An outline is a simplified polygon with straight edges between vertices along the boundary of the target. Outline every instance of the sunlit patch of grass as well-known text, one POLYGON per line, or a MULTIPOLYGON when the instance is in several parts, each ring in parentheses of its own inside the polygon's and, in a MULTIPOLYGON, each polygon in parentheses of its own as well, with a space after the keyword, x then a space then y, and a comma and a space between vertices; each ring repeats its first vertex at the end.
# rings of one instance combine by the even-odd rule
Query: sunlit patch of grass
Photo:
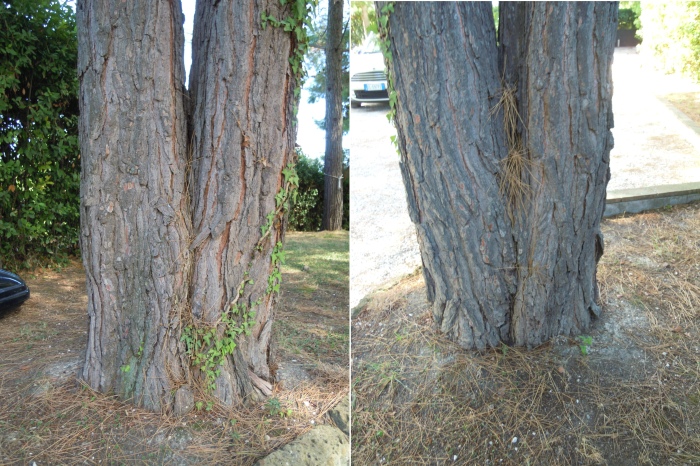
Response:
POLYGON ((337 287, 348 288, 349 262, 349 232, 345 231, 337 232, 321 232, 311 233, 291 232, 287 234, 286 244, 287 256, 286 265, 283 269, 283 273, 287 271, 305 273, 305 282, 311 286, 337 287))

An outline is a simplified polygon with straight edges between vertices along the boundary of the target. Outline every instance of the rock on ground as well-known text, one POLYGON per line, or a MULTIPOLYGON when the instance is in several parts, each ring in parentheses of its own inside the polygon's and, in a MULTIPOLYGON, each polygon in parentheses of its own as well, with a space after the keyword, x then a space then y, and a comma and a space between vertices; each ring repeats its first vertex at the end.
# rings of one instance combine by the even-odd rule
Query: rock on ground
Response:
POLYGON ((349 466, 349 442, 347 436, 337 428, 324 425, 320 425, 256 463, 256 466, 349 466))
POLYGON ((349 398, 344 398, 341 402, 328 412, 328 414, 332 420, 340 430, 344 433, 349 436, 349 423, 350 415, 349 402, 349 398))

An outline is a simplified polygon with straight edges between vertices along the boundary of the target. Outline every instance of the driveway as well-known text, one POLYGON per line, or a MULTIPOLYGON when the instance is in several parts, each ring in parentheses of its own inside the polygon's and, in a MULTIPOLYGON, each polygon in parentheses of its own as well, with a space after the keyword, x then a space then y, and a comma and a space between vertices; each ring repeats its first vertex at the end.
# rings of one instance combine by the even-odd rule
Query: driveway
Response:
MULTIPOLYGON (((351 250, 350 293, 350 305, 354 308, 365 295, 414 271, 421 263, 414 227, 408 216, 398 157, 389 138, 396 131, 386 118, 388 106, 376 104, 351 110, 351 141, 352 169, 350 227, 351 250)), ((675 112, 656 97, 671 93, 700 91, 700 87, 685 79, 666 76, 644 69, 639 56, 630 48, 620 48, 615 50, 615 60, 613 66, 615 127, 613 131, 616 146, 611 153, 611 179, 608 190, 700 181, 700 136, 680 120, 675 112)))

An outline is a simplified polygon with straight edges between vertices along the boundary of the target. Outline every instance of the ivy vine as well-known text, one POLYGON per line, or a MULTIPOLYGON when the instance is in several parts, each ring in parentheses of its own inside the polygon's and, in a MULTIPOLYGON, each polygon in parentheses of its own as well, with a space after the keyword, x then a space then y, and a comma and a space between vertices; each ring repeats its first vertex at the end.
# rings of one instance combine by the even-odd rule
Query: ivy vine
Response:
MULTIPOLYGON (((245 287, 254 282, 249 277, 249 267, 234 297, 227 305, 218 321, 212 324, 195 324, 184 327, 181 339, 186 344, 186 352, 191 359, 191 363, 205 374, 208 390, 213 391, 223 363, 235 351, 237 338, 242 334, 250 335, 251 329, 255 324, 256 308, 263 302, 264 296, 259 297, 248 304, 238 301, 244 295, 245 287)), ((294 116, 298 110, 297 103, 306 74, 303 64, 304 57, 309 48, 309 40, 308 31, 311 26, 311 14, 318 4, 318 0, 280 0, 281 6, 290 5, 290 14, 286 18, 279 19, 265 11, 261 12, 261 24, 264 30, 268 25, 279 28, 292 34, 293 47, 289 60, 293 75, 296 79, 294 94, 294 116)), ((288 164, 282 171, 284 180, 279 192, 275 196, 275 209, 266 215, 265 222, 261 227, 261 236, 255 247, 255 251, 262 252, 276 222, 281 222, 291 205, 296 201, 299 178, 293 164, 288 164)), ((285 254, 282 242, 276 242, 272 250, 271 259, 272 270, 267 279, 266 297, 279 292, 281 284, 281 267, 285 262, 285 254)))
POLYGON ((318 0, 279 0, 282 6, 289 4, 291 8, 290 16, 280 19, 264 11, 261 14, 261 24, 264 30, 269 25, 277 28, 281 28, 286 32, 292 33, 293 42, 294 46, 291 55, 288 60, 291 66, 293 75, 297 78, 294 94, 295 100, 293 109, 295 117, 297 115, 298 107, 297 101, 306 76, 306 71, 303 66, 304 58, 309 49, 309 37, 308 32, 312 26, 311 21, 312 13, 318 5, 318 0))
MULTIPOLYGON (((234 354, 237 339, 241 334, 250 335, 251 329, 255 324, 256 309, 263 301, 264 295, 248 303, 238 301, 244 295, 246 286, 255 282, 249 277, 250 266, 244 277, 239 285, 233 298, 227 305, 218 321, 212 324, 195 324, 184 327, 181 339, 186 345, 186 353, 190 358, 192 366, 198 368, 206 376, 206 388, 212 392, 215 388, 215 382, 220 374, 220 367, 229 355, 234 354)), ((291 204, 296 200, 299 178, 293 164, 288 164, 282 171, 284 183, 275 197, 275 209, 266 215, 266 223, 261 226, 261 237, 254 248, 261 253, 277 220, 281 223, 291 204)), ((281 267, 285 262, 285 254, 282 242, 276 242, 272 250, 271 259, 272 270, 267 279, 266 297, 279 292, 282 278, 281 267)))
MULTIPOLYGON (((378 19, 378 27, 380 35, 380 39, 379 44, 384 57, 387 71, 387 83, 390 109, 387 114, 387 118, 391 123, 395 123, 397 98, 397 93, 394 86, 393 73, 391 72, 393 61, 393 56, 390 48, 389 29, 388 21, 390 16, 394 11, 394 6, 395 2, 388 2, 380 10, 381 14, 378 19)), ((395 148, 398 155, 401 156, 401 154, 396 136, 392 135, 390 139, 395 148)))

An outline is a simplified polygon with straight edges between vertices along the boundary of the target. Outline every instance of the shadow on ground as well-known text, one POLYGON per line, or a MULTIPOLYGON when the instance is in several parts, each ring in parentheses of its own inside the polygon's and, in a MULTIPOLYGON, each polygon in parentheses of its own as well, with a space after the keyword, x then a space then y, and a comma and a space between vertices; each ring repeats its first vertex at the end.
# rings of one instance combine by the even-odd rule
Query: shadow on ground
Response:
POLYGON ((283 285, 273 330, 276 343, 272 356, 280 368, 300 364, 304 371, 305 377, 286 376, 281 368, 271 397, 265 403, 232 408, 203 404, 201 409, 179 418, 138 409, 113 397, 94 392, 80 382, 76 375, 82 367, 87 335, 85 277, 82 267, 76 259, 61 269, 40 269, 23 273, 33 296, 23 306, 0 317, 0 398, 4 402, 0 414, 0 464, 141 464, 250 464, 319 424, 332 424, 326 412, 347 396, 348 372, 348 232, 333 233, 290 233, 287 241, 288 261, 283 270, 283 285))

